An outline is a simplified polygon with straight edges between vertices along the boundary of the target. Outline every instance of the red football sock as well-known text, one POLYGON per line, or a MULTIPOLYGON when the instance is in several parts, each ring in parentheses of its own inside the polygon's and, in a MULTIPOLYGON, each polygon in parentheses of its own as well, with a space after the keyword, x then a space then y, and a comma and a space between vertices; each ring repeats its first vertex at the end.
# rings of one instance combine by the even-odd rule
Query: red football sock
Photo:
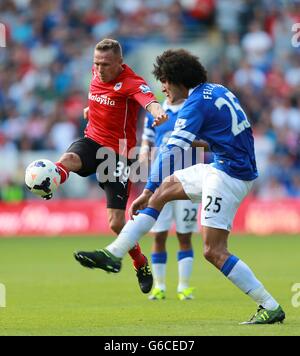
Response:
POLYGON ((139 245, 140 244, 136 244, 134 248, 129 251, 129 255, 130 255, 133 261, 133 266, 134 264, 135 269, 138 269, 145 265, 147 261, 146 257, 142 254, 141 249, 139 245))
POLYGON ((58 162, 55 163, 55 164, 58 168, 60 174, 61 180, 60 184, 62 184, 68 179, 69 175, 69 171, 62 163, 58 162))

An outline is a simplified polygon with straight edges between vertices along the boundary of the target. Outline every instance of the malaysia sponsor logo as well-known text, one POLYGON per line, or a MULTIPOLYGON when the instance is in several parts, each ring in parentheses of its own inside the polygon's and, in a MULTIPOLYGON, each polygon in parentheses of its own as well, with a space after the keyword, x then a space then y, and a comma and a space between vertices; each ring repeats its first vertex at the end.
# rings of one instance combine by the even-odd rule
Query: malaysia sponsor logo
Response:
POLYGON ((143 84, 138 88, 140 88, 142 93, 145 94, 150 93, 151 91, 150 87, 144 84, 143 84))
POLYGON ((102 105, 115 106, 116 104, 116 102, 107 96, 106 95, 102 95, 100 96, 96 94, 97 95, 91 95, 93 94, 89 93, 88 97, 90 101, 95 101, 102 105))
POLYGON ((123 84, 124 83, 120 82, 118 83, 114 86, 114 90, 116 91, 120 90, 123 84))

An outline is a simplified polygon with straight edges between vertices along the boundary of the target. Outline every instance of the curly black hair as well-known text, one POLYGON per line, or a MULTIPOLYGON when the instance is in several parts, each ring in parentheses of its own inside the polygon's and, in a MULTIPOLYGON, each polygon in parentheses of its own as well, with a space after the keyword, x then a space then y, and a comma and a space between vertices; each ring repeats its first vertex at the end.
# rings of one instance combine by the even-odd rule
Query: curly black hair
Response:
POLYGON ((167 81, 176 85, 182 85, 188 89, 193 88, 200 84, 207 82, 207 71, 200 62, 198 57, 183 49, 179 49, 175 50, 171 49, 166 51, 161 55, 156 57, 156 62, 154 68, 153 73, 157 80, 163 82, 167 81))

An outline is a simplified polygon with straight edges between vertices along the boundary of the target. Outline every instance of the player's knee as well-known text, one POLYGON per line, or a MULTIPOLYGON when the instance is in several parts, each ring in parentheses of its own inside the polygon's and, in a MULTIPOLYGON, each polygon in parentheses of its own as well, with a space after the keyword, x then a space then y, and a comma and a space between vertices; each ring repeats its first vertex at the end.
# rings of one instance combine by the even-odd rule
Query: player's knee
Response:
POLYGON ((211 246, 205 244, 203 254, 206 260, 215 265, 219 255, 217 250, 211 246))
POLYGON ((82 165, 82 163, 80 158, 77 154, 70 152, 66 152, 68 153, 64 153, 60 160, 61 163, 70 171, 76 172, 77 171, 81 169, 82 165))
POLYGON ((157 195, 156 199, 158 199, 162 201, 167 202, 171 200, 172 190, 172 186, 171 182, 167 181, 164 181, 160 187, 157 195))
POLYGON ((220 270, 224 263, 224 257, 226 260, 226 256, 228 256, 228 252, 227 249, 222 246, 213 246, 205 245, 204 248, 204 258, 220 270))

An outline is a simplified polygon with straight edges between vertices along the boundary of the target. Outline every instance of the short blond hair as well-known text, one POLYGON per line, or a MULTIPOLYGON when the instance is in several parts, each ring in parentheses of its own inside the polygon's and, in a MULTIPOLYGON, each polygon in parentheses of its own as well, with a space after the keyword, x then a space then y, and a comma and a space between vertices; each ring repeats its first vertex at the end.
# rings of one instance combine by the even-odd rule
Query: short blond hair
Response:
POLYGON ((112 50, 114 54, 119 56, 122 57, 122 49, 120 44, 117 40, 111 39, 103 39, 103 40, 97 43, 95 47, 95 50, 104 51, 112 50))

